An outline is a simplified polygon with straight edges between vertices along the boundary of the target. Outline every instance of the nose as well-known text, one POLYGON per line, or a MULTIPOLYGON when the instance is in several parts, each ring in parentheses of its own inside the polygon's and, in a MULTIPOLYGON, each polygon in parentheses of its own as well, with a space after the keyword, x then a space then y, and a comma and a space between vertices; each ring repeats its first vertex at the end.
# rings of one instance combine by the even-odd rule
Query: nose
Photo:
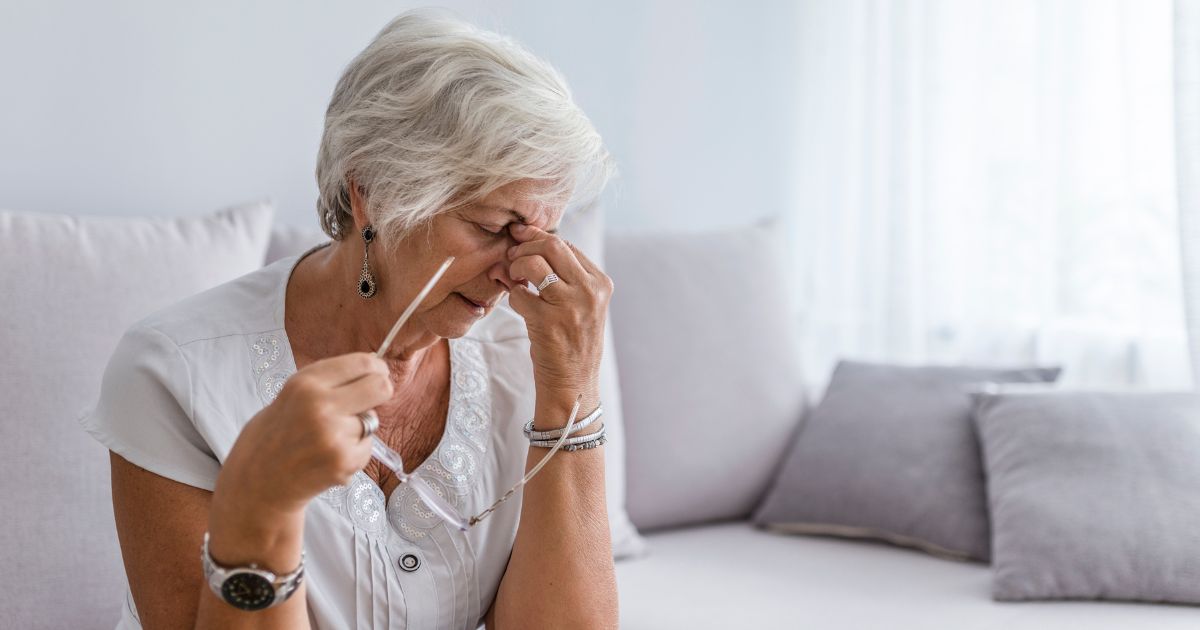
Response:
POLYGON ((511 292, 517 283, 509 274, 509 270, 510 262, 507 257, 507 248, 511 245, 507 243, 504 248, 500 250, 500 258, 492 264, 487 273, 489 279, 493 281, 498 282, 503 286, 505 290, 511 292))

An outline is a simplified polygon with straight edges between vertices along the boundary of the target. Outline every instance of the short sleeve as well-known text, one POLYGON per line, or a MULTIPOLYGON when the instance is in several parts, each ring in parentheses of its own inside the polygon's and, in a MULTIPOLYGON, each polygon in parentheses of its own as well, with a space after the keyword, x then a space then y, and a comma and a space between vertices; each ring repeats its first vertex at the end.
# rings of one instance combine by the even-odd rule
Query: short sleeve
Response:
POLYGON ((80 419, 80 423, 98 441, 133 464, 166 478, 210 491, 214 490, 220 464, 192 420, 191 388, 189 368, 178 345, 166 335, 153 327, 137 323, 122 336, 104 371, 99 399, 94 409, 80 419))

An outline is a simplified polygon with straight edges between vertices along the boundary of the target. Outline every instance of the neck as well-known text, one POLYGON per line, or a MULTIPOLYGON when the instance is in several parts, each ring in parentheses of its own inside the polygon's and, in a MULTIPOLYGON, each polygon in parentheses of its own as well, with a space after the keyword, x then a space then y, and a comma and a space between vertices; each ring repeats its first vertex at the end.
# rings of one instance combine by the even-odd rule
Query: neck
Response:
MULTIPOLYGON (((315 251, 298 262, 287 285, 285 310, 285 328, 300 331, 305 354, 317 359, 355 352, 375 352, 384 340, 405 306, 401 305, 393 312, 393 305, 377 294, 374 298, 364 299, 355 290, 362 263, 362 242, 345 239, 315 251)), ((417 371, 429 349, 443 339, 419 326, 414 314, 397 334, 384 357, 391 366, 394 380, 406 381, 417 371)), ((372 260, 377 260, 373 247, 372 260)))

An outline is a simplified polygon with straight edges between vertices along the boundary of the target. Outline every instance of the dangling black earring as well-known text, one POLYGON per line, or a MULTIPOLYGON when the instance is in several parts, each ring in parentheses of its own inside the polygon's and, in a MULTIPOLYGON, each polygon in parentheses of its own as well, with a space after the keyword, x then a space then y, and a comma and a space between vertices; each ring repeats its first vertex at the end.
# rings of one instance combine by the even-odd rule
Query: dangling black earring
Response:
POLYGON ((372 298, 376 293, 376 281, 370 270, 368 254, 369 244, 374 240, 375 232, 371 225, 367 225, 362 231, 362 237, 364 241, 364 254, 362 270, 358 282, 358 292, 361 297, 366 298, 372 298))

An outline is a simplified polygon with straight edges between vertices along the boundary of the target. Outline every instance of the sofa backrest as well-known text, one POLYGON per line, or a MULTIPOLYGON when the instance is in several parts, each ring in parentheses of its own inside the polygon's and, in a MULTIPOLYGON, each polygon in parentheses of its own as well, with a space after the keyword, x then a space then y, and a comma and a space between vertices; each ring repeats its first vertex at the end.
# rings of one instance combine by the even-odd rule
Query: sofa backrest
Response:
MULTIPOLYGON (((0 528, 0 554, 9 566, 0 575, 0 628, 112 628, 119 618, 125 581, 112 513, 108 450, 89 436, 77 422, 96 401, 104 369, 118 339, 132 323, 183 298, 259 268, 265 262, 303 251, 326 238, 319 230, 272 225, 274 210, 263 202, 199 217, 165 218, 80 217, 0 211, 0 278, 8 301, 0 313, 0 396, 4 416, 0 423, 0 495, 5 500, 5 527, 0 528)), ((623 454, 611 447, 608 451, 610 521, 616 555, 639 555, 643 544, 624 513, 623 454)), ((602 377, 602 397, 609 405, 606 417, 613 438, 620 432, 620 400, 615 362, 610 351, 602 377)), ((603 245, 597 214, 581 214, 564 223, 564 231, 591 252, 603 245)))
POLYGON ((84 432, 76 420, 95 403, 106 363, 124 329, 156 309, 259 267, 265 253, 273 211, 269 204, 258 203, 205 216, 170 219, 105 218, 0 212, 0 282, 6 302, 0 312, 0 488, 5 518, 0 533, 0 556, 7 566, 0 573, 0 626, 8 628, 113 628, 118 619, 125 579, 113 522, 108 451, 84 432))
MULTIPOLYGON (((5 628, 111 628, 119 616, 124 580, 112 514, 108 451, 82 431, 76 420, 94 404, 105 365, 123 330, 152 311, 324 240, 320 231, 270 225, 274 210, 264 203, 204 216, 167 219, 84 218, 0 212, 0 275, 9 301, 0 313, 0 398, 5 416, 0 422, 0 480, 7 518, 0 532, 0 554, 10 567, 0 574, 5 628), (60 586, 69 579, 71 594, 64 599, 60 586)), ((613 548, 618 556, 640 555, 643 544, 624 512, 627 485, 639 525, 661 527, 746 515, 759 496, 797 418, 798 373, 764 344, 786 342, 774 332, 788 328, 779 314, 757 312, 774 302, 754 299, 770 289, 769 280, 754 280, 736 290, 734 285, 759 272, 772 277, 762 233, 668 238, 611 236, 605 268, 616 281, 601 385, 612 436, 620 436, 621 414, 628 418, 629 455, 611 445, 606 452, 613 548), (721 353, 735 347, 751 351, 730 359, 721 353)), ((600 227, 563 228, 586 251, 600 251, 600 227)))
POLYGON ((778 220, 770 219, 752 225, 701 232, 637 233, 608 232, 606 247, 607 271, 616 286, 610 307, 626 422, 627 509, 635 526, 645 530, 748 517, 768 488, 803 415, 806 400, 795 331, 798 309, 789 298, 783 274, 783 247, 778 220))

